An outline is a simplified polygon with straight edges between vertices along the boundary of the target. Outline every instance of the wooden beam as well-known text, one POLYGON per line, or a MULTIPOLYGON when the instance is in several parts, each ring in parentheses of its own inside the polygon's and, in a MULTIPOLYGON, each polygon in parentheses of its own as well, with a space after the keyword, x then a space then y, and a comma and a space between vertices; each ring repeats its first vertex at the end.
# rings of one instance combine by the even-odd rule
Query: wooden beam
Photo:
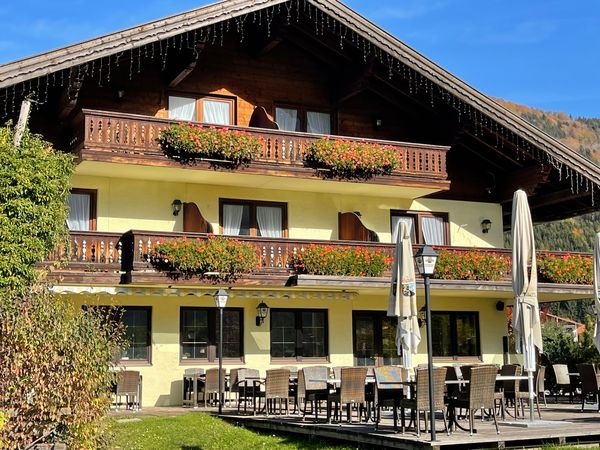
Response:
POLYGON ((66 119, 73 111, 77 104, 78 98, 83 82, 83 78, 80 74, 78 69, 71 67, 69 75, 69 82, 62 92, 59 101, 59 120, 62 121, 66 119))
POLYGON ((336 74, 336 79, 334 83, 332 83, 334 94, 334 101, 339 104, 357 95, 367 89, 370 85, 368 78, 372 75, 374 62, 372 59, 366 66, 358 68, 359 70, 347 66, 343 67, 340 75, 336 74))
POLYGON ((206 44, 205 42, 198 42, 193 50, 192 58, 181 70, 177 70, 176 74, 168 84, 169 88, 174 88, 180 84, 185 78, 191 74, 196 67, 199 57, 203 50, 206 44))
POLYGON ((547 165, 543 166, 539 165, 534 165, 511 172, 499 182, 498 189, 498 198, 501 203, 507 203, 512 202, 514 192, 518 189, 524 190, 529 197, 534 196, 537 192, 540 186, 548 182, 551 171, 551 166, 547 165))

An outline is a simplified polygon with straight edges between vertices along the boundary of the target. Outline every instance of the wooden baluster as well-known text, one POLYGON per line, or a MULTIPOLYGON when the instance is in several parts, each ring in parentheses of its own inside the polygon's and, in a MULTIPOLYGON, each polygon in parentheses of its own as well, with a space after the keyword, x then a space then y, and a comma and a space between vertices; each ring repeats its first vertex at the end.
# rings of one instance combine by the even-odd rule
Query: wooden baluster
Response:
POLYGON ((117 259, 118 264, 121 264, 122 262, 122 244, 120 240, 117 244, 117 249, 118 261, 117 259))
POLYGON ((104 139, 104 124, 103 119, 97 119, 97 136, 96 140, 98 143, 102 143, 104 139))
POLYGON ((275 256, 275 251, 273 246, 270 246, 270 267, 274 267, 275 265, 275 260, 274 262, 275 256))
POLYGON ((262 267, 266 267, 267 265, 266 257, 267 249, 266 251, 266 246, 262 246, 261 257, 261 265, 262 267))
POLYGON ((278 252, 277 267, 281 268, 284 267, 283 261, 282 250, 281 246, 278 246, 277 251, 278 252))
POLYGON ((86 259, 86 251, 87 245, 86 240, 83 240, 82 242, 81 261, 85 261, 86 259))
POLYGON ((280 160, 286 160, 286 146, 288 142, 289 141, 285 139, 281 139, 281 145, 280 160))
POLYGON ((134 147, 137 147, 138 145, 138 123, 136 122, 134 122, 131 127, 131 142, 134 147))
POLYGON ((99 262, 104 264, 105 263, 106 263, 105 244, 104 240, 101 240, 100 243, 100 253, 99 262))
POLYGON ((95 118, 86 116, 85 124, 86 123, 87 124, 86 128, 87 134, 87 140, 91 142, 95 141, 94 140, 94 128, 95 122, 94 124, 94 119, 95 118))
POLYGON ((71 254, 69 260, 70 261, 76 261, 78 260, 78 256, 79 244, 76 238, 72 242, 71 254))
POLYGON ((130 137, 130 126, 129 122, 125 121, 124 120, 122 128, 123 130, 123 142, 125 145, 129 145, 131 140, 130 137))
POLYGON ((152 248, 152 242, 150 238, 148 238, 146 250, 144 253, 144 254, 146 257, 146 262, 150 262, 150 259, 149 254, 152 248))
POLYGON ((114 261, 114 245, 112 239, 109 243, 109 255, 108 253, 109 258, 109 262, 111 265, 114 261))
POLYGON ((138 244, 138 248, 137 261, 143 261, 143 253, 144 255, 143 248, 143 243, 142 239, 140 239, 138 244))

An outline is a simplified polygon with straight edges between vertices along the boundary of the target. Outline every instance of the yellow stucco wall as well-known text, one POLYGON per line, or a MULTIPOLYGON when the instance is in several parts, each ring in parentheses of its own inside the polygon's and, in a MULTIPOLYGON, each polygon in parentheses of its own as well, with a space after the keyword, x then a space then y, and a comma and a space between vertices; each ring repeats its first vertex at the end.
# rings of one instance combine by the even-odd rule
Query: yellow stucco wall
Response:
MULTIPOLYGON (((132 370, 139 370, 143 376, 143 406, 180 405, 182 397, 182 378, 184 369, 191 367, 215 368, 216 363, 185 365, 180 363, 179 338, 180 306, 215 307, 211 296, 192 297, 122 296, 112 297, 105 295, 90 297, 78 295, 73 298, 75 304, 117 304, 123 306, 152 306, 152 360, 150 365, 140 366, 123 366, 132 370)), ((289 299, 268 299, 269 308, 322 308, 328 310, 329 342, 329 366, 353 365, 352 310, 385 310, 388 301, 383 289, 379 295, 359 296, 351 300, 289 299)), ((487 363, 502 363, 502 347, 501 336, 506 335, 506 315, 495 310, 495 299, 467 299, 434 296, 432 298, 432 310, 479 311, 482 360, 487 363)), ((234 290, 227 306, 244 308, 244 363, 239 362, 226 364, 226 368, 241 367, 258 368, 264 376, 266 369, 283 365, 282 363, 272 364, 270 356, 270 313, 262 327, 255 324, 256 307, 260 300, 236 297, 234 290)), ((414 364, 426 362, 426 349, 425 328, 421 328, 422 340, 414 364)), ((283 364, 300 367, 304 365, 293 360, 283 364)), ((423 300, 423 293, 418 291, 419 307, 423 300)), ((444 361, 437 364, 452 364, 452 361, 444 361)))
POLYGON ((428 199, 410 200, 402 197, 402 188, 398 188, 398 198, 357 196, 325 193, 243 188, 238 187, 124 179, 75 175, 73 182, 73 187, 97 189, 98 193, 98 231, 124 232, 133 229, 153 231, 182 231, 182 215, 174 217, 171 212, 171 204, 174 199, 196 203, 205 219, 209 221, 217 233, 219 228, 219 198, 228 198, 286 202, 288 206, 289 238, 337 240, 337 212, 360 211, 364 225, 379 234, 381 242, 391 242, 390 209, 443 212, 448 213, 450 224, 450 244, 457 246, 502 247, 502 210, 498 204, 428 199), (487 234, 482 233, 480 224, 483 219, 490 219, 493 223, 491 231, 487 234))

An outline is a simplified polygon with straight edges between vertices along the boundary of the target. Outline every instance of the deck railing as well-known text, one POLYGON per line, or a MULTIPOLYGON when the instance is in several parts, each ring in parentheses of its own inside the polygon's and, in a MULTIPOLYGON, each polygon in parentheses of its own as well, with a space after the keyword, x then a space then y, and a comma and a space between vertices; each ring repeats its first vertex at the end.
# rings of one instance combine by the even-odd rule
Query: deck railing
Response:
MULTIPOLYGON (((116 154, 132 154, 152 159, 164 157, 157 140, 161 132, 174 121, 154 117, 122 113, 91 110, 84 109, 75 124, 75 135, 72 143, 76 151, 87 149, 98 150, 116 154)), ((312 143, 323 137, 315 134, 230 126, 225 128, 244 131, 261 138, 263 143, 260 157, 255 161, 261 163, 304 167, 304 151, 312 143)), ((405 143, 349 137, 342 137, 350 141, 371 142, 396 147, 402 156, 402 167, 392 174, 397 175, 443 180, 447 180, 446 163, 446 154, 449 147, 430 145, 405 143)), ((206 124, 197 124, 203 127, 210 127, 206 124)))
POLYGON ((122 262, 122 251, 123 251, 121 239, 123 235, 122 233, 115 233, 88 231, 70 231, 67 243, 61 245, 53 252, 48 256, 47 261, 52 262, 79 263, 95 266, 100 265, 112 266, 116 269, 120 269, 122 262))

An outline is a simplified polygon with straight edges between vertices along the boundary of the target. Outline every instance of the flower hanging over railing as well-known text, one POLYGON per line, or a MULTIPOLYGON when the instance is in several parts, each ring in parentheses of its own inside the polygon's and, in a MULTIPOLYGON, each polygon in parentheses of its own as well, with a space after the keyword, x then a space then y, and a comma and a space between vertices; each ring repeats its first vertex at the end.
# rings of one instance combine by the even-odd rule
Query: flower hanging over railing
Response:
POLYGON ((386 175, 397 169, 401 169, 402 161, 401 150, 392 146, 373 143, 340 139, 322 138, 308 146, 305 152, 305 163, 309 166, 318 169, 329 169, 329 177, 347 179, 367 179, 377 175, 386 175))
POLYGON ((293 266, 298 273, 304 273, 318 275, 341 276, 356 276, 379 277, 391 265, 391 259, 379 250, 370 250, 359 247, 354 248, 322 245, 309 245, 293 257, 293 266))
POLYGON ((581 284, 588 285, 593 283, 593 261, 592 257, 580 255, 568 254, 559 255, 547 254, 539 258, 537 264, 541 281, 564 284, 581 284))
POLYGON ((180 123, 171 125, 160 133, 158 141, 164 154, 168 157, 184 163, 193 163, 199 160, 204 159, 215 164, 228 164, 233 167, 248 163, 260 156, 264 143, 262 138, 254 136, 247 132, 212 126, 206 127, 191 123, 180 123))
POLYGON ((434 275, 434 278, 446 280, 469 280, 498 281, 504 278, 510 273, 511 267, 511 258, 497 253, 466 250, 440 250, 438 253, 438 258, 434 275))
POLYGON ((248 274, 253 272, 260 266, 260 258, 257 248, 250 244, 237 241, 233 239, 212 236, 205 240, 190 240, 183 238, 156 243, 147 256, 148 260, 156 270, 170 272, 171 276, 175 278, 182 276, 187 279, 196 276, 215 280, 232 281, 242 274, 248 274))

